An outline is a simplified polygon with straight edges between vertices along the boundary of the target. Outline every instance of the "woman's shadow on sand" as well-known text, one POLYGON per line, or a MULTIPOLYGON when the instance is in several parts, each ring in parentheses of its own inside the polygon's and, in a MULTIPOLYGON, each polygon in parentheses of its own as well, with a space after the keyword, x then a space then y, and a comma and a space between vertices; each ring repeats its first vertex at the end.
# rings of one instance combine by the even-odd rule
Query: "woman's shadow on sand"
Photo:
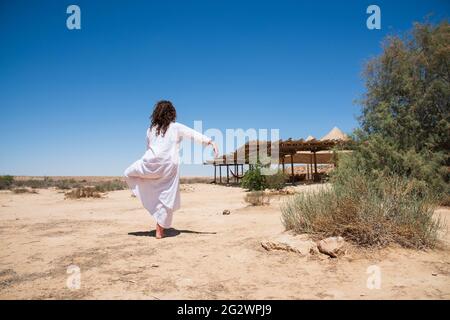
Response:
MULTIPOLYGON (((217 232, 204 232, 188 230, 180 230, 172 228, 170 228, 164 230, 164 237, 173 237, 177 236, 182 233, 195 234, 217 234, 217 232)), ((155 237, 156 235, 156 230, 152 230, 150 231, 143 231, 131 232, 127 234, 129 235, 138 236, 155 237)))

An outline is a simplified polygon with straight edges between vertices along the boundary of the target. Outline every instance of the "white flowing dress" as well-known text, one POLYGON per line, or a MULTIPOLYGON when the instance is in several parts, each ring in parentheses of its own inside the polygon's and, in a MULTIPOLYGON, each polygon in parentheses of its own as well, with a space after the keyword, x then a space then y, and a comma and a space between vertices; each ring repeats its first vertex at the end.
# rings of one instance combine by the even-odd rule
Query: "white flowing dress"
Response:
POLYGON ((179 173, 179 154, 180 144, 183 139, 193 139, 196 143, 207 144, 212 140, 210 138, 180 123, 172 122, 169 126, 164 136, 160 135, 156 136, 156 128, 147 129, 147 150, 141 159, 138 160, 126 169, 124 173, 126 181, 128 185, 136 197, 139 198, 143 205, 156 220, 158 224, 164 228, 171 228, 173 217, 173 212, 180 208, 179 173))

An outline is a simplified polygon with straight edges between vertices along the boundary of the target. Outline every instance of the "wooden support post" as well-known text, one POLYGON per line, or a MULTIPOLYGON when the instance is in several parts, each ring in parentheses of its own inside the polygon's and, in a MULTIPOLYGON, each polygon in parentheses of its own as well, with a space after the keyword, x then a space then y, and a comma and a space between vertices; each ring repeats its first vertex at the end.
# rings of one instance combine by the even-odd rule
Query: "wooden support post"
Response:
POLYGON ((313 155, 311 152, 310 157, 310 163, 308 164, 309 168, 309 179, 312 180, 313 180, 312 166, 313 164, 313 155))
POLYGON ((306 175, 305 180, 308 180, 309 178, 309 166, 307 162, 306 165, 306 175))
POLYGON ((222 168, 221 170, 222 166, 223 165, 219 164, 219 177, 220 175, 219 181, 221 185, 222 183, 222 168))
POLYGON ((283 154, 282 159, 282 169, 284 175, 285 172, 285 158, 283 154))
POLYGON ((227 169, 227 185, 229 185, 229 165, 228 164, 226 165, 227 169))
POLYGON ((218 182, 216 181, 217 177, 216 173, 217 169, 216 164, 214 162, 214 184, 215 184, 218 182))
POLYGON ((291 154, 291 178, 293 185, 294 183, 295 178, 294 171, 294 154, 291 154))
POLYGON ((314 172, 315 170, 314 175, 314 181, 318 181, 318 178, 317 163, 316 151, 314 151, 314 172))

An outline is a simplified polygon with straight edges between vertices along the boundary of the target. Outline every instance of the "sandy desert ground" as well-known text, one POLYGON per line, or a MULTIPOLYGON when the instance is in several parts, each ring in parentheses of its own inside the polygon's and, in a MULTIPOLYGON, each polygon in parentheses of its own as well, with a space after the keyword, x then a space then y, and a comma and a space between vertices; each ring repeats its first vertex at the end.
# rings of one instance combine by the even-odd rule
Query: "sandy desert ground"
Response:
MULTIPOLYGON (((357 251, 338 259, 323 259, 302 257, 295 253, 279 251, 265 251, 260 242, 283 231, 279 206, 281 199, 273 199, 270 206, 250 207, 244 202, 244 191, 238 188, 195 183, 182 192, 182 208, 176 212, 174 228, 166 239, 158 240, 154 238, 154 222, 129 191, 110 192, 104 199, 64 200, 64 194, 54 190, 39 190, 39 194, 16 194, 6 191, 0 192, 0 298, 5 299, 405 299, 450 299, 450 238, 447 231, 442 232, 442 242, 438 249, 426 251, 389 248, 377 251, 357 251), (381 272, 381 289, 367 289, 367 267, 377 265, 381 272), (67 269, 71 264, 80 267, 81 285, 80 289, 69 289, 66 284, 68 277, 67 269), (231 215, 222 215, 223 209, 230 209, 231 215)), ((450 222, 450 208, 440 208, 435 213, 450 222)), ((316 186, 306 186, 299 189, 305 192, 316 186)))

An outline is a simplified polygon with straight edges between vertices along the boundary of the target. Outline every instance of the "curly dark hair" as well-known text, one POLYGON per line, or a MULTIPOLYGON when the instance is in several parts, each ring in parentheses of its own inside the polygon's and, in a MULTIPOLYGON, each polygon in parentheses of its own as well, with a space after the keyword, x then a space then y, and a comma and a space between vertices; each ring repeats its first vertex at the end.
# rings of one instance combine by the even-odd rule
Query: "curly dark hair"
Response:
POLYGON ((156 127, 156 136, 160 135, 164 136, 171 122, 175 122, 176 118, 176 109, 170 101, 165 100, 161 100, 156 103, 151 117, 151 124, 150 128, 156 127))

